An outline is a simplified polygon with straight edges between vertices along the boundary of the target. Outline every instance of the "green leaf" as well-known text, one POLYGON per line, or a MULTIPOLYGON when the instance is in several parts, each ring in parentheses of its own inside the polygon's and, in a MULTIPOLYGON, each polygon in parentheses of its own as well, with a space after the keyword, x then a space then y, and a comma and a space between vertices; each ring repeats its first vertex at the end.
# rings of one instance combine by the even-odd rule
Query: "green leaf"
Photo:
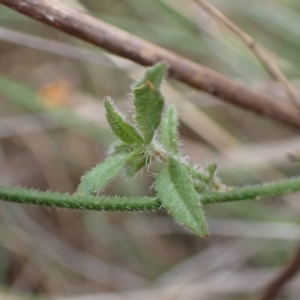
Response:
POLYGON ((143 77, 135 83, 132 89, 134 97, 134 103, 136 111, 136 121, 144 137, 145 143, 148 144, 152 141, 155 131, 159 125, 161 120, 161 115, 164 105, 164 99, 160 91, 161 83, 166 73, 166 64, 160 63, 152 67, 148 68, 143 77))
POLYGON ((96 166, 90 171, 81 178, 81 182, 78 187, 77 194, 87 196, 91 196, 95 195, 106 187, 106 185, 118 175, 122 170, 130 158, 136 154, 131 152, 132 153, 124 153, 112 156, 96 166))
POLYGON ((147 159, 144 153, 139 153, 141 154, 137 154, 130 158, 126 164, 125 169, 125 171, 128 176, 132 176, 136 173, 147 164, 147 159))
POLYGON ((112 148, 109 152, 110 155, 114 155, 122 153, 125 153, 134 152, 134 151, 136 148, 132 145, 123 142, 119 142, 119 143, 114 144, 112 148))
POLYGON ((167 151, 169 151, 174 154, 179 154, 179 146, 177 132, 178 120, 176 108, 172 105, 168 106, 166 111, 162 119, 161 130, 160 138, 162 144, 167 151))
POLYGON ((138 134, 136 130, 132 125, 125 121, 125 119, 119 114, 114 106, 112 101, 109 97, 104 100, 104 104, 106 109, 106 117, 113 132, 123 141, 129 144, 142 144, 143 142, 143 138, 138 134))
POLYGON ((166 74, 167 68, 166 64, 161 62, 160 62, 151 67, 149 67, 146 71, 144 75, 141 79, 136 82, 135 86, 139 87, 140 86, 148 81, 149 81, 152 83, 154 91, 155 90, 159 90, 161 86, 161 84, 166 74))
POLYGON ((204 214, 200 205, 200 201, 194 188, 191 180, 186 170, 178 161, 171 157, 167 168, 162 171, 157 177, 156 182, 156 188, 160 200, 169 213, 173 216, 175 220, 182 224, 200 236, 205 237, 208 235, 208 230, 204 214))
POLYGON ((125 166, 125 172, 128 176, 132 176, 147 164, 147 159, 143 148, 141 147, 142 148, 135 147, 126 143, 119 143, 115 145, 114 146, 111 152, 112 155, 123 153, 135 152, 136 154, 131 157, 127 162, 125 166))

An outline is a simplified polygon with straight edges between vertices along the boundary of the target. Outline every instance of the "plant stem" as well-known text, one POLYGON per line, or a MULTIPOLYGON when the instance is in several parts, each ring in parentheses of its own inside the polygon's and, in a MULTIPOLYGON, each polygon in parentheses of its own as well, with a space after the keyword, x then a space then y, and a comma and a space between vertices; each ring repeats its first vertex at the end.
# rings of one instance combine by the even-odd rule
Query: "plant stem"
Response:
POLYGON ((84 210, 109 211, 131 211, 152 210, 156 210, 160 208, 161 204, 157 197, 101 197, 83 196, 63 194, 30 190, 23 188, 18 188, 0 187, 0 199, 6 201, 24 204, 30 204, 49 207, 53 207, 84 210))
POLYGON ((207 192, 200 195, 201 202, 204 204, 219 203, 251 199, 259 200, 263 198, 280 196, 300 191, 300 177, 295 177, 293 178, 275 182, 260 184, 238 188, 234 188, 228 191, 222 192, 207 192))
MULTIPOLYGON (((156 197, 91 197, 45 192, 30 190, 22 188, 18 188, 0 187, 0 199, 5 201, 26 204, 30 204, 51 207, 86 210, 111 211, 136 211, 157 210, 162 208, 160 200, 156 197)), ((231 189, 233 190, 222 192, 206 192, 200 195, 202 204, 221 203, 225 202, 255 199, 259 199, 284 195, 298 191, 300 191, 300 177, 296 177, 291 179, 265 184, 231 189)))
POLYGON ((202 173, 197 170, 192 166, 187 163, 181 162, 181 163, 186 169, 190 174, 199 180, 204 182, 205 183, 209 184, 211 180, 210 177, 202 173))

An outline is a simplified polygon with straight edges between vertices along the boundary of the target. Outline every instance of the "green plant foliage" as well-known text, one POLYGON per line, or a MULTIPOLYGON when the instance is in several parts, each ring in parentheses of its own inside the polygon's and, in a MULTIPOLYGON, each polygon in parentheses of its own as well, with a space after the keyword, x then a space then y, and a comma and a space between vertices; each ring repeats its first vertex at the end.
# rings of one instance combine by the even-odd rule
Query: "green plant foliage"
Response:
POLYGON ((186 170, 176 159, 172 158, 171 157, 167 168, 162 171, 157 177, 156 184, 156 188, 159 198, 163 205, 176 221, 182 224, 203 238, 208 235, 208 231, 206 221, 200 203, 199 198, 196 192, 191 179, 186 170))
POLYGON ((265 184, 235 188, 223 187, 216 175, 216 164, 212 163, 204 170, 191 164, 180 156, 177 132, 177 112, 173 106, 167 107, 161 123, 161 117, 164 106, 164 99, 160 91, 160 87, 166 72, 166 66, 160 63, 146 70, 144 75, 133 87, 135 114, 134 124, 129 124, 118 112, 109 98, 105 99, 106 117, 112 130, 120 140, 111 148, 110 157, 83 176, 76 194, 72 195, 33 191, 17 188, 10 188, 0 187, 0 196, 2 200, 21 203, 77 209, 125 211, 140 210, 151 210, 165 208, 178 223, 182 224, 200 236, 205 237, 209 233, 201 205, 205 204, 250 199, 258 199, 265 197, 280 196, 300 190, 300 177, 292 178, 288 180, 276 182, 271 184, 265 184), (156 160, 165 166, 157 176, 155 183, 155 188, 158 196, 152 197, 117 197, 113 198, 96 196, 124 169, 126 176, 133 176, 142 168, 149 165, 156 160), (160 124, 160 143, 153 137, 160 124))
POLYGON ((147 158, 145 154, 144 153, 140 153, 131 157, 128 161, 125 166, 125 169, 126 175, 131 176, 135 175, 135 174, 145 166, 146 166, 147 162, 147 158))
POLYGON ((135 145, 130 145, 126 143, 119 143, 115 145, 114 146, 111 151, 111 155, 113 155, 123 153, 128 153, 133 152, 137 153, 133 155, 127 162, 124 169, 127 176, 132 176, 141 169, 147 164, 147 156, 144 149, 142 147, 138 147, 135 145))
POLYGON ((76 193, 80 195, 93 196, 105 188, 107 184, 117 176, 122 170, 130 158, 132 158, 135 153, 126 153, 124 154, 120 154, 112 156, 104 161, 104 162, 99 164, 81 178, 81 182, 76 193))
MULTIPOLYGON (((25 188, 5 187, 0 186, 0 200, 22 204, 38 205, 40 206, 61 208, 87 210, 114 211, 135 211, 158 210, 163 208, 161 201, 158 197, 118 197, 88 196, 75 194, 73 195, 31 190, 25 188)), ((255 200, 266 197, 272 197, 285 195, 294 193, 300 190, 300 177, 297 177, 267 184, 261 184, 239 188, 234 188, 228 191, 216 192, 201 192, 200 199, 203 205, 218 203, 223 203, 251 199, 255 200)))
POLYGON ((142 133, 144 138, 145 144, 150 144, 153 138, 155 131, 159 125, 161 121, 161 115, 164 105, 164 99, 160 91, 161 84, 166 72, 166 65, 161 63, 160 63, 148 69, 147 70, 144 76, 134 84, 132 89, 134 98, 134 105, 136 110, 136 114, 135 118, 139 129, 142 133))
POLYGON ((179 146, 177 132, 178 120, 176 108, 172 105, 168 106, 170 107, 167 107, 166 111, 162 119, 160 138, 163 147, 168 151, 175 154, 179 154, 179 146))
POLYGON ((134 146, 126 143, 121 142, 121 143, 114 144, 110 152, 110 155, 114 155, 122 153, 126 153, 133 152, 134 150, 134 146))
POLYGON ((107 97, 104 101, 104 103, 106 110, 106 117, 113 132, 123 141, 129 144, 140 144, 144 143, 142 137, 138 134, 136 130, 132 125, 125 121, 123 117, 119 114, 115 108, 111 99, 107 97))

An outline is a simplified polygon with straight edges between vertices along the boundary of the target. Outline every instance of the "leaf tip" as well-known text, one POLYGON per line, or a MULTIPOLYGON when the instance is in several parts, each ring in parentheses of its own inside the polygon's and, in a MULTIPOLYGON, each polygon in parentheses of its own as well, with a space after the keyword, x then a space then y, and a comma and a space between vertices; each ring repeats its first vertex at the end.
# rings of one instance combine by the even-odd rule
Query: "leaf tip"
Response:
POLYGON ((113 108, 113 102, 114 102, 112 98, 109 96, 105 96, 103 100, 104 105, 106 110, 107 111, 113 108))
POLYGON ((162 82, 166 75, 167 71, 167 66, 164 62, 160 62, 147 69, 146 74, 145 74, 149 82, 151 82, 155 88, 155 89, 159 89, 161 86, 162 82))
POLYGON ((163 80, 166 75, 168 67, 167 66, 164 62, 160 62, 148 68, 147 68, 142 77, 132 86, 132 90, 138 90, 142 88, 146 85, 149 86, 152 91, 157 90, 159 90, 161 86, 163 80))

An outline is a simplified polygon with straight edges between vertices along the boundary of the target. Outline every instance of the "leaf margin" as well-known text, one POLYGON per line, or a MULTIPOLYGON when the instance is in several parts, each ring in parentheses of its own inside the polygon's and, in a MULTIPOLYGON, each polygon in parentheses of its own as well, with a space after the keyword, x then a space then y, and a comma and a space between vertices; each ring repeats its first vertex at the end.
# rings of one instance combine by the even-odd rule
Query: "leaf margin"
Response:
POLYGON ((113 101, 110 97, 106 97, 105 99, 104 97, 104 104, 106 111, 106 117, 111 129, 114 133, 117 136, 124 142, 128 144, 141 144, 144 142, 143 139, 132 125, 126 121, 124 117, 119 113, 113 103, 113 101))
POLYGON ((122 171, 126 164, 129 159, 135 155, 135 152, 128 153, 122 153, 111 156, 102 162, 98 164, 84 175, 81 177, 81 181, 75 194, 86 196, 93 196, 100 192, 104 190, 107 185, 113 180, 115 179, 118 174, 122 171))
POLYGON ((166 209, 175 220, 189 229, 201 237, 208 237, 208 230, 206 220, 201 205, 200 199, 195 190, 192 181, 184 167, 174 158, 170 158, 168 166, 159 173, 156 179, 155 184, 156 189, 159 198, 166 209))

